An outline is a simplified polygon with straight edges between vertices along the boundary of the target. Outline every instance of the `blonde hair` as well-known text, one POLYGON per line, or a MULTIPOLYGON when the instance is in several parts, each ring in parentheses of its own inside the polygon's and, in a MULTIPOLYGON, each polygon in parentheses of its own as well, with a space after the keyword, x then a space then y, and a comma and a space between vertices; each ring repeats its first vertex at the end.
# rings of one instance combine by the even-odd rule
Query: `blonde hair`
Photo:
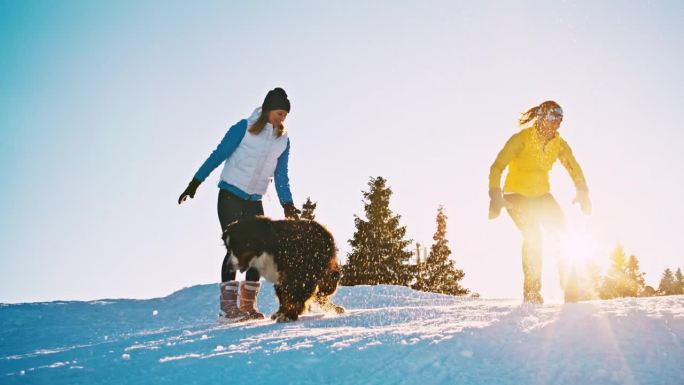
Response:
MULTIPOLYGON (((268 122, 268 115, 269 111, 264 111, 262 110, 260 115, 258 119, 252 124, 248 131, 252 134, 256 135, 260 134, 263 129, 268 122)), ((283 124, 279 124, 275 133, 276 137, 281 137, 285 132, 285 128, 283 124)))
POLYGON ((522 128, 540 116, 545 112, 551 109, 560 108, 560 105, 556 102, 552 100, 547 100, 537 106, 531 108, 521 115, 518 121, 518 125, 522 128))

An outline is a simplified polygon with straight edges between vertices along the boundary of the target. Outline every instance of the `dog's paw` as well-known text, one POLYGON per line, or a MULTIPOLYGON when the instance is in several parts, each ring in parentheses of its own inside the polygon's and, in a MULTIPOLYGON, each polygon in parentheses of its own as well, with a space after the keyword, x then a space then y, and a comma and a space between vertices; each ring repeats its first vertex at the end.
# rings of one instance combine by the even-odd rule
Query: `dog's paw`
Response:
POLYGON ((275 320, 282 315, 282 312, 278 311, 276 313, 272 314, 270 318, 272 319, 270 320, 275 320))
POLYGON ((330 313, 341 314, 345 312, 344 308, 335 304, 328 300, 323 300, 314 304, 319 306, 319 310, 326 313, 330 313))
POLYGON ((297 320, 297 318, 291 318, 286 315, 281 313, 275 318, 276 323, 281 323, 292 322, 297 320))

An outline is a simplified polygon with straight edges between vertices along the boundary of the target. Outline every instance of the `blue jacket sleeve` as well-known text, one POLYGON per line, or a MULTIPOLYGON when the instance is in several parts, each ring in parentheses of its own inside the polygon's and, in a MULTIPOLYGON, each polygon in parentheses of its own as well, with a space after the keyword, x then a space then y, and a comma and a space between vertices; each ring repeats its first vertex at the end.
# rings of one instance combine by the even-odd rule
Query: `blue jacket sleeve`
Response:
POLYGON ((243 139, 247 130, 247 120, 241 120, 229 129, 215 150, 210 155, 201 166, 195 175, 194 178, 202 182, 208 177, 211 172, 230 156, 231 156, 243 139))
POLYGON ((281 205, 293 202, 289 181, 288 171, 288 167, 290 147, 290 141, 288 137, 288 141, 285 151, 279 156, 274 175, 275 186, 281 205))

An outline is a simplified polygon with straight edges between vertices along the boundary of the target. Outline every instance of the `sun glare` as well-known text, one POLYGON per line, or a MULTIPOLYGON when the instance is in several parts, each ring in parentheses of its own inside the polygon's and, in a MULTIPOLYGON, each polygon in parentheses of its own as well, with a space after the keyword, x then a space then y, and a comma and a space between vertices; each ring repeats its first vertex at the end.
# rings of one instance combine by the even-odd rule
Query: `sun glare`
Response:
POLYGON ((559 240, 559 245, 558 256, 560 265, 567 274, 567 280, 561 279, 561 285, 576 285, 580 293, 579 295, 581 299, 591 299, 596 297, 601 274, 607 266, 608 258, 601 253, 601 248, 595 234, 585 222, 570 222, 567 230, 559 240))
POLYGON ((571 264, 578 265, 584 265, 588 263, 594 263, 598 264, 601 259, 598 252, 598 245, 592 233, 585 228, 572 227, 560 239, 560 258, 571 264))

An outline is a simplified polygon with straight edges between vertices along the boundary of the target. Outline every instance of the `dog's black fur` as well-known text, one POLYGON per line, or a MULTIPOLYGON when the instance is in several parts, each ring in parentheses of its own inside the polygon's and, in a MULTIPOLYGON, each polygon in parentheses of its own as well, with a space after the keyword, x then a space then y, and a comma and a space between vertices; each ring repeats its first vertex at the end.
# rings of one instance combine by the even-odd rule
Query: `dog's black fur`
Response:
MULTIPOLYGON (((323 310, 343 313, 344 309, 332 303, 330 298, 336 290, 340 277, 340 271, 336 256, 336 247, 331 233, 323 226, 317 222, 308 220, 272 220, 266 217, 236 221, 224 230, 223 239, 236 269, 244 271, 264 253, 271 256, 278 274, 277 282, 273 282, 280 305, 279 309, 271 318, 281 322, 297 320, 299 315, 306 311, 311 300, 317 302, 323 310)), ((273 276, 266 271, 261 271, 260 266, 252 266, 258 270, 268 280, 273 276)))

